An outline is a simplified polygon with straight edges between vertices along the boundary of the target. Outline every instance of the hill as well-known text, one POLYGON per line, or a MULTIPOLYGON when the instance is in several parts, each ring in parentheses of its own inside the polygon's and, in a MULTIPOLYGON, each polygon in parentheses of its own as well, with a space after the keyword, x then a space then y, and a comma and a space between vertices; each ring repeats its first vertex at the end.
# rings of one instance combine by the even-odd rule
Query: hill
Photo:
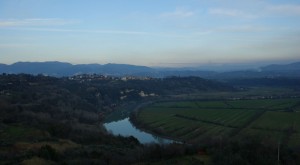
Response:
POLYGON ((1 74, 0 80, 0 164, 21 164, 27 161, 30 164, 37 164, 33 161, 44 161, 50 164, 133 164, 140 161, 150 161, 158 159, 175 157, 187 154, 196 154, 197 150, 188 148, 189 146, 180 145, 168 146, 149 145, 143 146, 132 136, 128 137, 114 136, 108 133, 100 123, 106 115, 112 112, 129 107, 133 109, 142 103, 169 97, 169 95, 184 94, 192 94, 196 92, 227 91, 232 91, 233 88, 225 84, 210 80, 206 80, 198 77, 184 77, 186 78, 173 77, 161 79, 133 79, 123 80, 122 78, 98 75, 79 75, 67 78, 61 78, 39 75, 35 76, 26 74, 1 74), (183 150, 188 150, 185 152, 179 152, 183 150))

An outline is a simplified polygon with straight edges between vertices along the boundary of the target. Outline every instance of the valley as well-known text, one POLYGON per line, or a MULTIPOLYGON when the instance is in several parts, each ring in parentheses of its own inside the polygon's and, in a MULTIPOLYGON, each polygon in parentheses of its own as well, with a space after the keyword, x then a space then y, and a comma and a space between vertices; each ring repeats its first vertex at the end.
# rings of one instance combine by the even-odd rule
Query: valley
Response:
POLYGON ((299 98, 300 94, 298 80, 294 78, 267 78, 253 85, 254 79, 243 79, 242 81, 210 80, 197 77, 131 78, 113 77, 93 74, 59 78, 42 75, 14 74, 1 74, 0 79, 0 143, 1 147, 0 152, 1 164, 64 164, 133 164, 139 162, 143 164, 163 164, 167 163, 178 164, 230 164, 234 162, 241 162, 255 164, 261 164, 265 162, 272 164, 276 163, 277 153, 279 142, 281 150, 280 161, 284 163, 296 163, 300 161, 300 157, 297 153, 299 146, 299 98), (263 84, 271 80, 281 82, 272 86, 263 84), (257 151, 264 155, 256 155, 257 151))

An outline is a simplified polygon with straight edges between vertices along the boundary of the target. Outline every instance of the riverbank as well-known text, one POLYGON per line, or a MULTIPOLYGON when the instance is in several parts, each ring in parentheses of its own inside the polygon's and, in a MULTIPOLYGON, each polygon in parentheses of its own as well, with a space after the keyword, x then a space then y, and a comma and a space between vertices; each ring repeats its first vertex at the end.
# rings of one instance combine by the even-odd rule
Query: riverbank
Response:
MULTIPOLYGON (((138 114, 142 108, 146 107, 159 102, 166 102, 159 100, 161 101, 156 101, 148 102, 148 104, 144 104, 135 108, 135 110, 130 113, 129 120, 135 128, 139 129, 140 130, 149 134, 152 134, 154 136, 166 139, 172 140, 174 143, 187 144, 186 142, 182 141, 182 139, 172 137, 164 135, 161 131, 160 133, 159 130, 156 130, 149 127, 148 126, 137 119, 138 114)), ((170 101, 169 99, 168 101, 170 101)))
POLYGON ((141 129, 135 125, 130 120, 130 115, 139 111, 139 109, 149 106, 150 106, 158 100, 149 100, 151 101, 146 101, 138 103, 132 103, 122 107, 119 107, 117 111, 114 112, 103 121, 106 121, 102 124, 106 130, 108 132, 116 136, 120 135, 126 137, 134 136, 140 143, 145 144, 149 143, 164 144, 168 144, 172 143, 176 141, 176 143, 182 143, 178 141, 178 140, 174 140, 164 136, 161 136, 152 132, 150 132, 145 129, 141 129))

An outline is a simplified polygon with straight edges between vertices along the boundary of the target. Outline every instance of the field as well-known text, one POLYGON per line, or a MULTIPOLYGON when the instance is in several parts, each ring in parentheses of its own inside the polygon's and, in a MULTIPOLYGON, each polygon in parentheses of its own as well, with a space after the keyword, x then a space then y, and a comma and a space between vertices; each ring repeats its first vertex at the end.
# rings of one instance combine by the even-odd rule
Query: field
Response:
POLYGON ((268 138, 275 141, 284 141, 293 146, 300 145, 300 113, 298 113, 300 105, 300 98, 289 98, 287 99, 262 99, 240 100, 197 101, 162 102, 153 104, 140 110, 137 114, 136 120, 141 126, 146 128, 150 131, 155 133, 190 143, 195 143, 210 139, 231 138, 242 138, 250 136, 258 136, 264 138, 268 138))

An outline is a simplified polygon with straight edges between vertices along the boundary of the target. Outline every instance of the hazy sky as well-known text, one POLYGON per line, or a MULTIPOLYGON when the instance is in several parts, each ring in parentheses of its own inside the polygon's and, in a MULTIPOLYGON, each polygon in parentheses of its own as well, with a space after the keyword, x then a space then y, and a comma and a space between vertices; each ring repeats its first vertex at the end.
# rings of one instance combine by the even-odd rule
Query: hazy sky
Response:
POLYGON ((0 0, 0 63, 13 63, 19 61, 62 61, 74 63, 121 63, 154 66, 184 66, 211 63, 225 63, 271 61, 291 61, 300 60, 300 0, 295 0, 0 0))

